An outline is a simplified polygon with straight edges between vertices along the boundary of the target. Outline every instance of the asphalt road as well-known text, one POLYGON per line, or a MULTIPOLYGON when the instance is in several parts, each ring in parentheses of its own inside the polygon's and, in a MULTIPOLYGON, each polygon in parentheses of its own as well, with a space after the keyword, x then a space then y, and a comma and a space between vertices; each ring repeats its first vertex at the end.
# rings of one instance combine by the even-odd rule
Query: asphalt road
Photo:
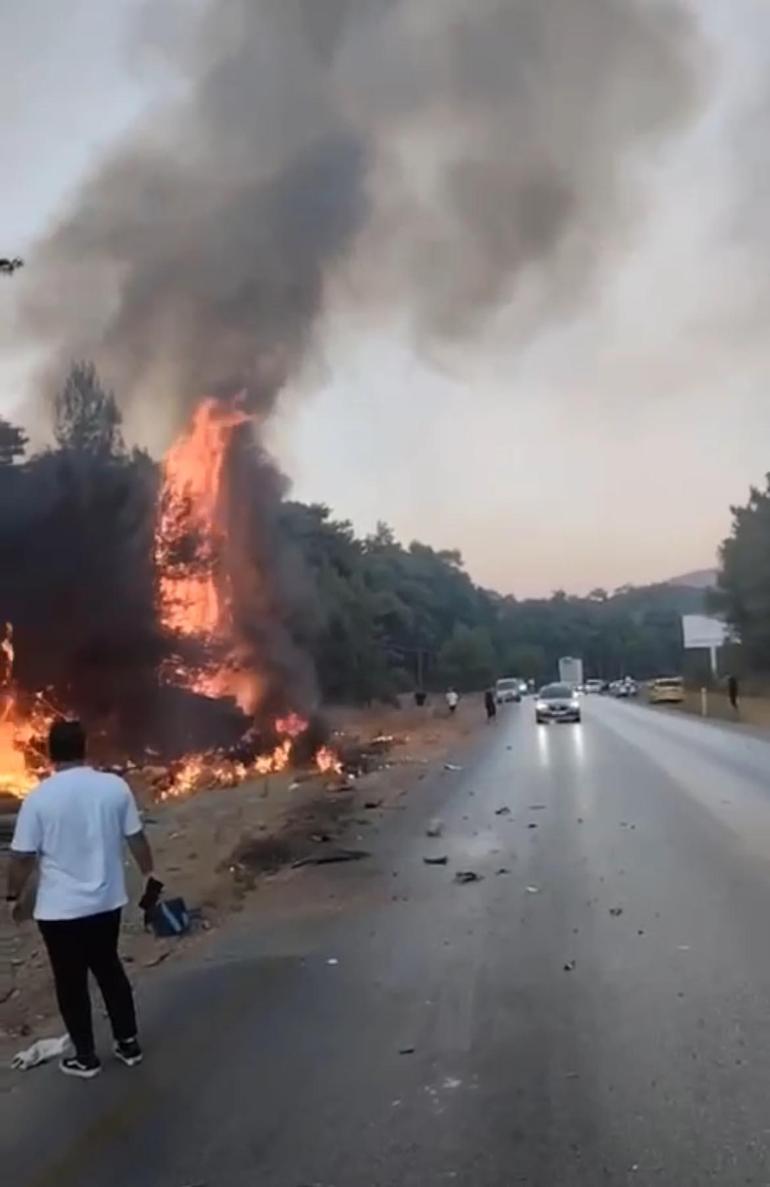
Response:
POLYGON ((442 771, 420 783, 403 811, 384 813, 367 863, 313 870, 268 894, 194 966, 169 973, 143 1004, 148 1061, 133 1073, 114 1065, 90 1085, 65 1080, 51 1067, 18 1078, 0 1096, 3 1181, 18 1187, 466 1187, 592 1187, 622 1185, 770 1184, 770 743, 751 734, 596 698, 587 702, 583 725, 535 727, 531 703, 512 707, 464 753, 462 771, 442 771), (442 839, 425 838, 426 821, 439 814, 445 825, 442 839), (475 870, 482 882, 454 884, 456 870, 475 870), (422 857, 445 854, 448 866, 426 866, 422 857))

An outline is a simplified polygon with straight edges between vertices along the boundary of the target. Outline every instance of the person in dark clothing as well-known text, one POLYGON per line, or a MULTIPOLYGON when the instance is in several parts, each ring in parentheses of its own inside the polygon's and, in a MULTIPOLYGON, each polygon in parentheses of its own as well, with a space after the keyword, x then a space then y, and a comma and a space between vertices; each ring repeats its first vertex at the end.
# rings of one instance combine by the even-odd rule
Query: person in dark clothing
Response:
POLYGON ((497 708, 495 693, 492 689, 487 689, 484 694, 484 702, 486 711, 487 719, 490 722, 496 718, 497 708))
POLYGON ((739 685, 737 677, 734 675, 730 675, 728 679, 728 695, 731 706, 734 711, 738 712, 739 690, 739 685))
POLYGON ((38 883, 34 913, 50 960, 59 1007, 75 1053, 60 1062, 64 1074, 90 1080, 102 1069, 95 1050, 88 982, 89 971, 99 986, 113 1030, 115 1056, 129 1067, 142 1061, 131 987, 117 952, 122 910, 127 901, 122 852, 126 842, 143 875, 152 874, 152 856, 130 787, 118 776, 93 770, 85 761, 86 737, 79 722, 59 721, 50 728, 49 753, 55 771, 23 801, 16 822, 6 896, 18 921, 18 904, 29 878, 37 865, 38 883))

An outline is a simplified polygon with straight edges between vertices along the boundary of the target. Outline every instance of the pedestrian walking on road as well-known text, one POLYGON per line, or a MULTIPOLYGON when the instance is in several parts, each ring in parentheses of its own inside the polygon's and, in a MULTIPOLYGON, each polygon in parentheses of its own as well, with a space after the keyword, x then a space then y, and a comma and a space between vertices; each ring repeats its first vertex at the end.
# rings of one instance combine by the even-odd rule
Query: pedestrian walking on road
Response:
POLYGON ((737 712, 739 707, 739 683, 737 678, 734 674, 729 676, 727 684, 728 686, 728 695, 731 706, 734 711, 737 712))
POLYGON ((459 696, 454 688, 449 688, 446 694, 446 700, 450 715, 455 715, 459 701, 459 696))
POLYGON ((495 692, 491 689, 487 689, 484 694, 484 703, 488 722, 495 720, 497 713, 497 706, 495 692))
POLYGON ((99 986, 113 1031, 116 1056, 129 1067, 142 1061, 131 987, 118 954, 121 911, 127 902, 122 850, 125 840, 142 874, 152 875, 153 859, 130 788, 120 776, 96 771, 86 764, 86 734, 78 721, 60 721, 51 726, 48 751, 55 773, 41 783, 21 804, 13 837, 7 896, 15 921, 20 919, 19 902, 30 877, 37 866, 38 882, 34 913, 50 959, 60 1011, 74 1048, 74 1055, 61 1060, 60 1067, 65 1074, 86 1079, 96 1076, 102 1068, 94 1044, 88 977, 90 971, 99 986))

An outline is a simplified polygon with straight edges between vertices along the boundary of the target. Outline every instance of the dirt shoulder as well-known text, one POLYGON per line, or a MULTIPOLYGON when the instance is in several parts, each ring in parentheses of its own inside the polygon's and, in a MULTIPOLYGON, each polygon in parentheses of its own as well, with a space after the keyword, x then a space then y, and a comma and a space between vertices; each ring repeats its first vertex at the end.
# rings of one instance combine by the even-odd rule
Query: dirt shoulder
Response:
MULTIPOLYGON (((709 690, 707 696, 707 712, 705 720, 743 724, 759 731, 770 731, 770 697, 756 696, 741 696, 737 713, 731 706, 727 694, 721 691, 709 690)), ((684 702, 680 705, 658 707, 673 712, 683 712, 700 717, 703 721, 702 704, 700 690, 686 690, 684 702)))
MULTIPOLYGON (((301 864, 339 857, 338 836, 349 819, 389 805, 414 790, 435 763, 481 728, 483 712, 479 697, 462 703, 455 718, 450 718, 441 704, 420 709, 333 710, 331 719, 341 751, 361 755, 361 775, 323 776, 305 771, 274 775, 236 787, 203 791, 186 798, 153 803, 137 788, 158 871, 169 895, 181 895, 200 916, 194 932, 180 940, 162 940, 146 934, 139 911, 133 905, 126 909, 121 949, 132 979, 151 977, 154 969, 168 961, 182 960, 241 909, 263 880, 281 871, 301 872, 301 864)), ((36 926, 30 921, 18 928, 0 924, 0 1058, 20 1045, 18 1040, 59 1029, 47 960, 36 926)), ((139 880, 132 868, 128 873, 130 899, 134 905, 140 893, 139 880)), ((5 885, 6 853, 0 852, 0 885, 5 885)))

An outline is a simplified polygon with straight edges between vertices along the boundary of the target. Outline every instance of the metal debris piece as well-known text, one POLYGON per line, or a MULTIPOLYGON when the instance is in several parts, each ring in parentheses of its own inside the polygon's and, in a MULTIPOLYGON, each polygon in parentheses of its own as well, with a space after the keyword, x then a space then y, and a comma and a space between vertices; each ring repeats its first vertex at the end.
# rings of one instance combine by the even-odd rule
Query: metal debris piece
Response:
POLYGON ((573 959, 568 961, 564 963, 563 970, 566 972, 570 972, 575 970, 576 966, 576 961, 573 959))
POLYGON ((415 1047, 404 1047, 399 1050, 399 1055, 410 1055, 415 1053, 416 1049, 415 1047))
POLYGON ((502 806, 495 811, 495 816, 501 816, 510 815, 511 809, 507 806, 502 806))
POLYGON ((455 882, 461 884, 465 884, 482 881, 482 876, 473 871, 458 871, 455 876, 455 882))
POLYGON ((370 851, 351 849, 334 849, 304 857, 293 863, 292 868, 299 868, 310 865, 318 865, 337 864, 362 860, 371 857, 370 851))
POLYGON ((146 968, 156 967, 167 959, 171 953, 171 949, 166 949, 156 954, 148 960, 143 961, 143 966, 146 968))
POLYGON ((533 886, 526 886, 526 892, 530 894, 536 894, 540 893, 540 888, 533 886))
POLYGON ((507 875, 511 872, 508 868, 502 867, 496 871, 496 876, 507 875))
POLYGON ((543 804, 532 804, 529 806, 531 811, 546 810, 547 805, 543 804))
POLYGON ((527 825, 529 829, 535 829, 539 826, 534 822, 531 822, 527 825))
POLYGON ((440 855, 442 856, 432 857, 424 856, 423 859, 424 864, 436 866, 445 866, 448 862, 448 855, 440 855))
POLYGON ((382 806, 383 801, 381 798, 376 800, 370 800, 365 802, 364 805, 365 810, 373 810, 377 809, 382 806))
POLYGON ((613 907, 609 909, 610 915, 614 917, 620 917, 623 913, 623 908, 619 907, 613 907))
POLYGON ((450 763, 444 763, 444 770, 454 772, 462 771, 463 770, 462 766, 450 763))
POLYGON ((438 838, 443 834, 444 828, 443 822, 439 819, 436 819, 431 821, 426 829, 426 836, 430 838, 438 838))

